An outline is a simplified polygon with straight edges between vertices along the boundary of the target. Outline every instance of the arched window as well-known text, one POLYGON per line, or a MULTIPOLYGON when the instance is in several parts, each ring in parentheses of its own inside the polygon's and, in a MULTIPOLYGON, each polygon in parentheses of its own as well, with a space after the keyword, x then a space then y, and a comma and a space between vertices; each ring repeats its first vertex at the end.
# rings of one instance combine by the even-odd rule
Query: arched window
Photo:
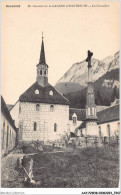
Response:
POLYGON ((54 132, 57 132, 57 123, 55 123, 54 126, 54 132))
POLYGON ((39 111, 40 109, 40 105, 38 104, 36 104, 36 111, 39 111))
POLYGON ((40 70, 40 75, 42 75, 42 70, 40 70))
POLYGON ((99 127, 99 138, 103 137, 102 136, 101 131, 101 127, 99 125, 98 129, 99 127))
POLYGON ((54 110, 54 106, 52 105, 50 105, 50 111, 53 112, 54 110))
POLYGON ((44 70, 44 75, 46 75, 46 70, 44 70))
POLYGON ((21 106, 19 104, 19 113, 21 113, 21 106))
POLYGON ((107 131, 109 139, 110 139, 110 125, 108 123, 107 127, 107 131))
POLYGON ((37 129, 37 124, 38 123, 34 122, 34 131, 38 130, 37 129))

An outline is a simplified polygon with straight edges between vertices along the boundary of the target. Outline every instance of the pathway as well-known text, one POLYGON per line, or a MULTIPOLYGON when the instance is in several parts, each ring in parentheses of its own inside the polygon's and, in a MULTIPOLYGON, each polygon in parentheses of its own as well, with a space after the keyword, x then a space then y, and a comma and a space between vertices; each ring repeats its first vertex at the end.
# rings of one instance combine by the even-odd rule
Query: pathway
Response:
POLYGON ((1 187, 3 188, 16 187, 20 188, 23 187, 23 183, 22 182, 23 178, 18 177, 19 175, 17 170, 15 170, 17 158, 21 157, 25 154, 20 153, 20 150, 18 149, 14 149, 11 153, 6 156, 7 157, 2 158, 1 163, 1 187))

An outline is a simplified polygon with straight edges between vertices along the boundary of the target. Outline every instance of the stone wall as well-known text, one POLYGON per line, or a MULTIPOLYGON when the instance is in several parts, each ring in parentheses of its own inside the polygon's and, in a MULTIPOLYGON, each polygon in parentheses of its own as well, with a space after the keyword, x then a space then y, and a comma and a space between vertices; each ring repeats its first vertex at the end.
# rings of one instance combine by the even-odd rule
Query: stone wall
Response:
POLYGON ((51 140, 55 140, 59 138, 66 130, 67 132, 67 128, 69 117, 69 106, 63 105, 59 105, 53 104, 53 109, 50 104, 43 104, 45 103, 38 104, 39 110, 36 110, 36 108, 37 104, 35 103, 24 102, 20 102, 21 111, 19 114, 19 140, 26 141, 37 140, 44 141, 51 140))
POLYGON ((15 147, 16 143, 16 132, 10 124, 6 118, 3 114, 2 112, 1 115, 1 148, 2 156, 4 156, 4 155, 9 153, 9 151, 10 151, 15 147))
MULTIPOLYGON (((119 136, 120 132, 119 134, 120 131, 119 120, 115 121, 109 122, 108 123, 98 124, 97 127, 97 137, 101 138, 104 142, 104 137, 107 137, 107 142, 109 139, 109 137, 114 137, 119 136)), ((86 136, 86 128, 81 129, 83 130, 79 130, 77 131, 82 131, 83 135, 86 136)), ((88 129, 91 133, 91 129, 88 125, 88 129)), ((92 137, 94 134, 92 130, 92 132, 92 137)))

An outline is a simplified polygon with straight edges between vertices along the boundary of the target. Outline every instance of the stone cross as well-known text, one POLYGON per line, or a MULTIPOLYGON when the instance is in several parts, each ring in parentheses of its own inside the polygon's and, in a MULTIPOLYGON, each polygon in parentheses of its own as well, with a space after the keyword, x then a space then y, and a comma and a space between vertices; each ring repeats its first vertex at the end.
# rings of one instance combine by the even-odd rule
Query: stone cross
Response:
POLYGON ((91 53, 90 50, 88 50, 88 56, 86 60, 87 63, 88 61, 88 67, 92 66, 91 65, 91 58, 93 55, 92 51, 91 53))

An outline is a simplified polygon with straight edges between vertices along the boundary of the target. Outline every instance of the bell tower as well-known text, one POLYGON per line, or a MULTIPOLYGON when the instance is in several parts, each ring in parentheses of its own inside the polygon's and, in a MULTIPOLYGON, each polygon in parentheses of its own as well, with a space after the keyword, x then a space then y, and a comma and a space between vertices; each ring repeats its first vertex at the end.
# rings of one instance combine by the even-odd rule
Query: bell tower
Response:
POLYGON ((87 63, 88 61, 88 83, 87 90, 86 105, 86 134, 89 135, 98 135, 97 128, 97 117, 96 108, 95 101, 94 88, 92 78, 92 71, 91 58, 93 54, 92 52, 88 51, 88 56, 86 60, 87 63))
POLYGON ((43 87, 47 86, 48 82, 48 65, 46 64, 45 53, 44 48, 43 33, 42 36, 42 42, 41 47, 40 58, 39 63, 35 66, 37 66, 37 75, 36 80, 40 86, 41 85, 43 87))

